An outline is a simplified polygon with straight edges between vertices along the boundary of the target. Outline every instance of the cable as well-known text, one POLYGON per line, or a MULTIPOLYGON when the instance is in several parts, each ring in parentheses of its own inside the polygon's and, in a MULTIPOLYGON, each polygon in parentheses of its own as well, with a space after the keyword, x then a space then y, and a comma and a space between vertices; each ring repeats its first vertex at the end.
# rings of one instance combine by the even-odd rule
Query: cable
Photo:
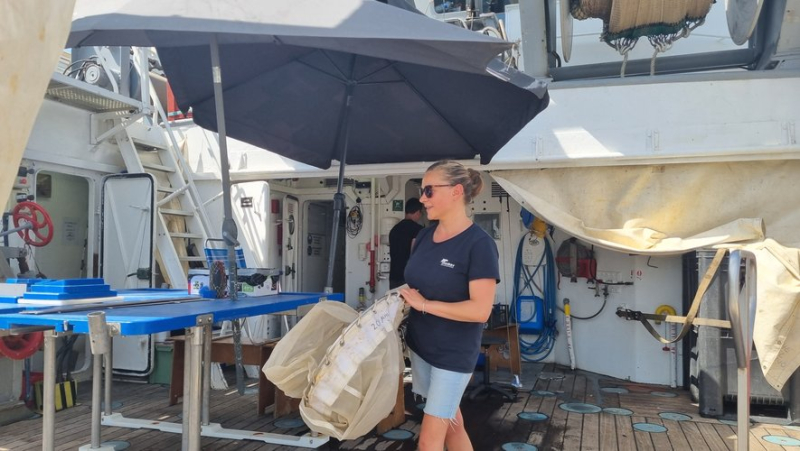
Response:
POLYGON ((357 202, 355 206, 353 206, 347 216, 346 226, 346 230, 348 237, 355 238, 358 234, 362 228, 363 224, 363 216, 361 208, 361 199, 360 197, 355 201, 357 202))

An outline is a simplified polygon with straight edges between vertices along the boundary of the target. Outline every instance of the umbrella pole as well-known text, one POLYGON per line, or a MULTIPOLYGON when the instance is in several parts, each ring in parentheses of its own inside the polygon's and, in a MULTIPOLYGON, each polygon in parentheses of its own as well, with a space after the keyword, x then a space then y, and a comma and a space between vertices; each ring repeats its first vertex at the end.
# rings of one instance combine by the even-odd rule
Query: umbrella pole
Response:
POLYGON ((342 211, 345 207, 345 197, 343 193, 343 187, 347 153, 349 141, 349 121, 350 111, 355 82, 348 82, 346 89, 346 100, 342 125, 344 132, 344 137, 340 160, 339 173, 337 183, 337 191, 334 196, 332 236, 328 259, 326 283, 324 290, 327 293, 333 293, 333 274, 335 262, 339 231, 339 225, 342 211))
MULTIPOLYGON (((220 153, 220 168, 222 183, 223 212, 224 216, 222 228, 222 236, 227 248, 228 278, 228 296, 232 301, 237 301, 237 260, 235 254, 235 247, 239 244, 237 240, 238 232, 235 222, 232 217, 232 206, 230 188, 229 162, 228 158, 221 69, 218 41, 216 35, 212 35, 210 45, 214 93, 220 153)), ((232 321, 237 386, 237 390, 240 395, 244 394, 244 380, 241 341, 241 322, 237 319, 232 321)))

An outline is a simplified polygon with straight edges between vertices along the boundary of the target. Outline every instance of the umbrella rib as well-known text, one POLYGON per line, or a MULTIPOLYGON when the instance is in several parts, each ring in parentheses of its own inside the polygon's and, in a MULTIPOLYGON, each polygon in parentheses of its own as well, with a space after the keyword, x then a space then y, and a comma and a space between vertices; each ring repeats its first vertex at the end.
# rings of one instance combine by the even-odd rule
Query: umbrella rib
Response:
POLYGON ((410 82, 402 72, 398 70, 397 72, 405 81, 406 86, 414 92, 440 119, 450 126, 451 130, 459 136, 476 154, 480 153, 446 117, 410 82))
MULTIPOLYGON (((340 71, 339 72, 342 76, 342 78, 337 77, 334 75, 320 69, 300 60, 296 60, 296 62, 305 66, 319 73, 331 78, 344 84, 346 84, 348 81, 340 71)), ((338 67, 337 70, 338 72, 338 67)))

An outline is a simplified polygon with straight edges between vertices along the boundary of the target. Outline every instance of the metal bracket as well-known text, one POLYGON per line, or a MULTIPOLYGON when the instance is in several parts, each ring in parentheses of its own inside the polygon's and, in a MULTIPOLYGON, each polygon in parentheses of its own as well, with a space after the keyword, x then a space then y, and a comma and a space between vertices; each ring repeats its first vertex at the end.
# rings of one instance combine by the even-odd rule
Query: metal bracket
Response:
POLYGON ((99 123, 109 119, 105 117, 99 117, 95 120, 92 120, 90 124, 91 130, 91 140, 90 142, 95 148, 108 139, 115 135, 140 119, 145 115, 140 112, 134 114, 128 118, 122 119, 120 123, 115 125, 111 128, 101 134, 97 135, 99 126, 99 123))
POLYGON ((208 314, 204 315, 201 315, 196 318, 196 324, 197 326, 201 326, 213 324, 213 314, 208 314))
POLYGON ((107 323, 107 325, 109 336, 117 336, 121 335, 121 324, 116 322, 112 322, 114 323, 107 323))
POLYGON ((654 152, 657 152, 661 150, 660 145, 660 138, 659 131, 655 130, 648 130, 646 136, 647 136, 646 143, 647 148, 654 152))

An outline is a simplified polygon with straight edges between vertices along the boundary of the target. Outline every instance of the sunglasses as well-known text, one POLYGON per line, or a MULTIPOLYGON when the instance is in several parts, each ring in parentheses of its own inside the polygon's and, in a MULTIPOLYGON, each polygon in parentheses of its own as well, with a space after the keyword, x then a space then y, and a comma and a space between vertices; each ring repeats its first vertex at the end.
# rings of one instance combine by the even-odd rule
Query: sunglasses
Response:
POLYGON ((432 198, 433 194, 433 188, 438 187, 450 187, 454 185, 446 184, 438 184, 434 185, 427 185, 421 188, 421 194, 428 198, 432 198))

